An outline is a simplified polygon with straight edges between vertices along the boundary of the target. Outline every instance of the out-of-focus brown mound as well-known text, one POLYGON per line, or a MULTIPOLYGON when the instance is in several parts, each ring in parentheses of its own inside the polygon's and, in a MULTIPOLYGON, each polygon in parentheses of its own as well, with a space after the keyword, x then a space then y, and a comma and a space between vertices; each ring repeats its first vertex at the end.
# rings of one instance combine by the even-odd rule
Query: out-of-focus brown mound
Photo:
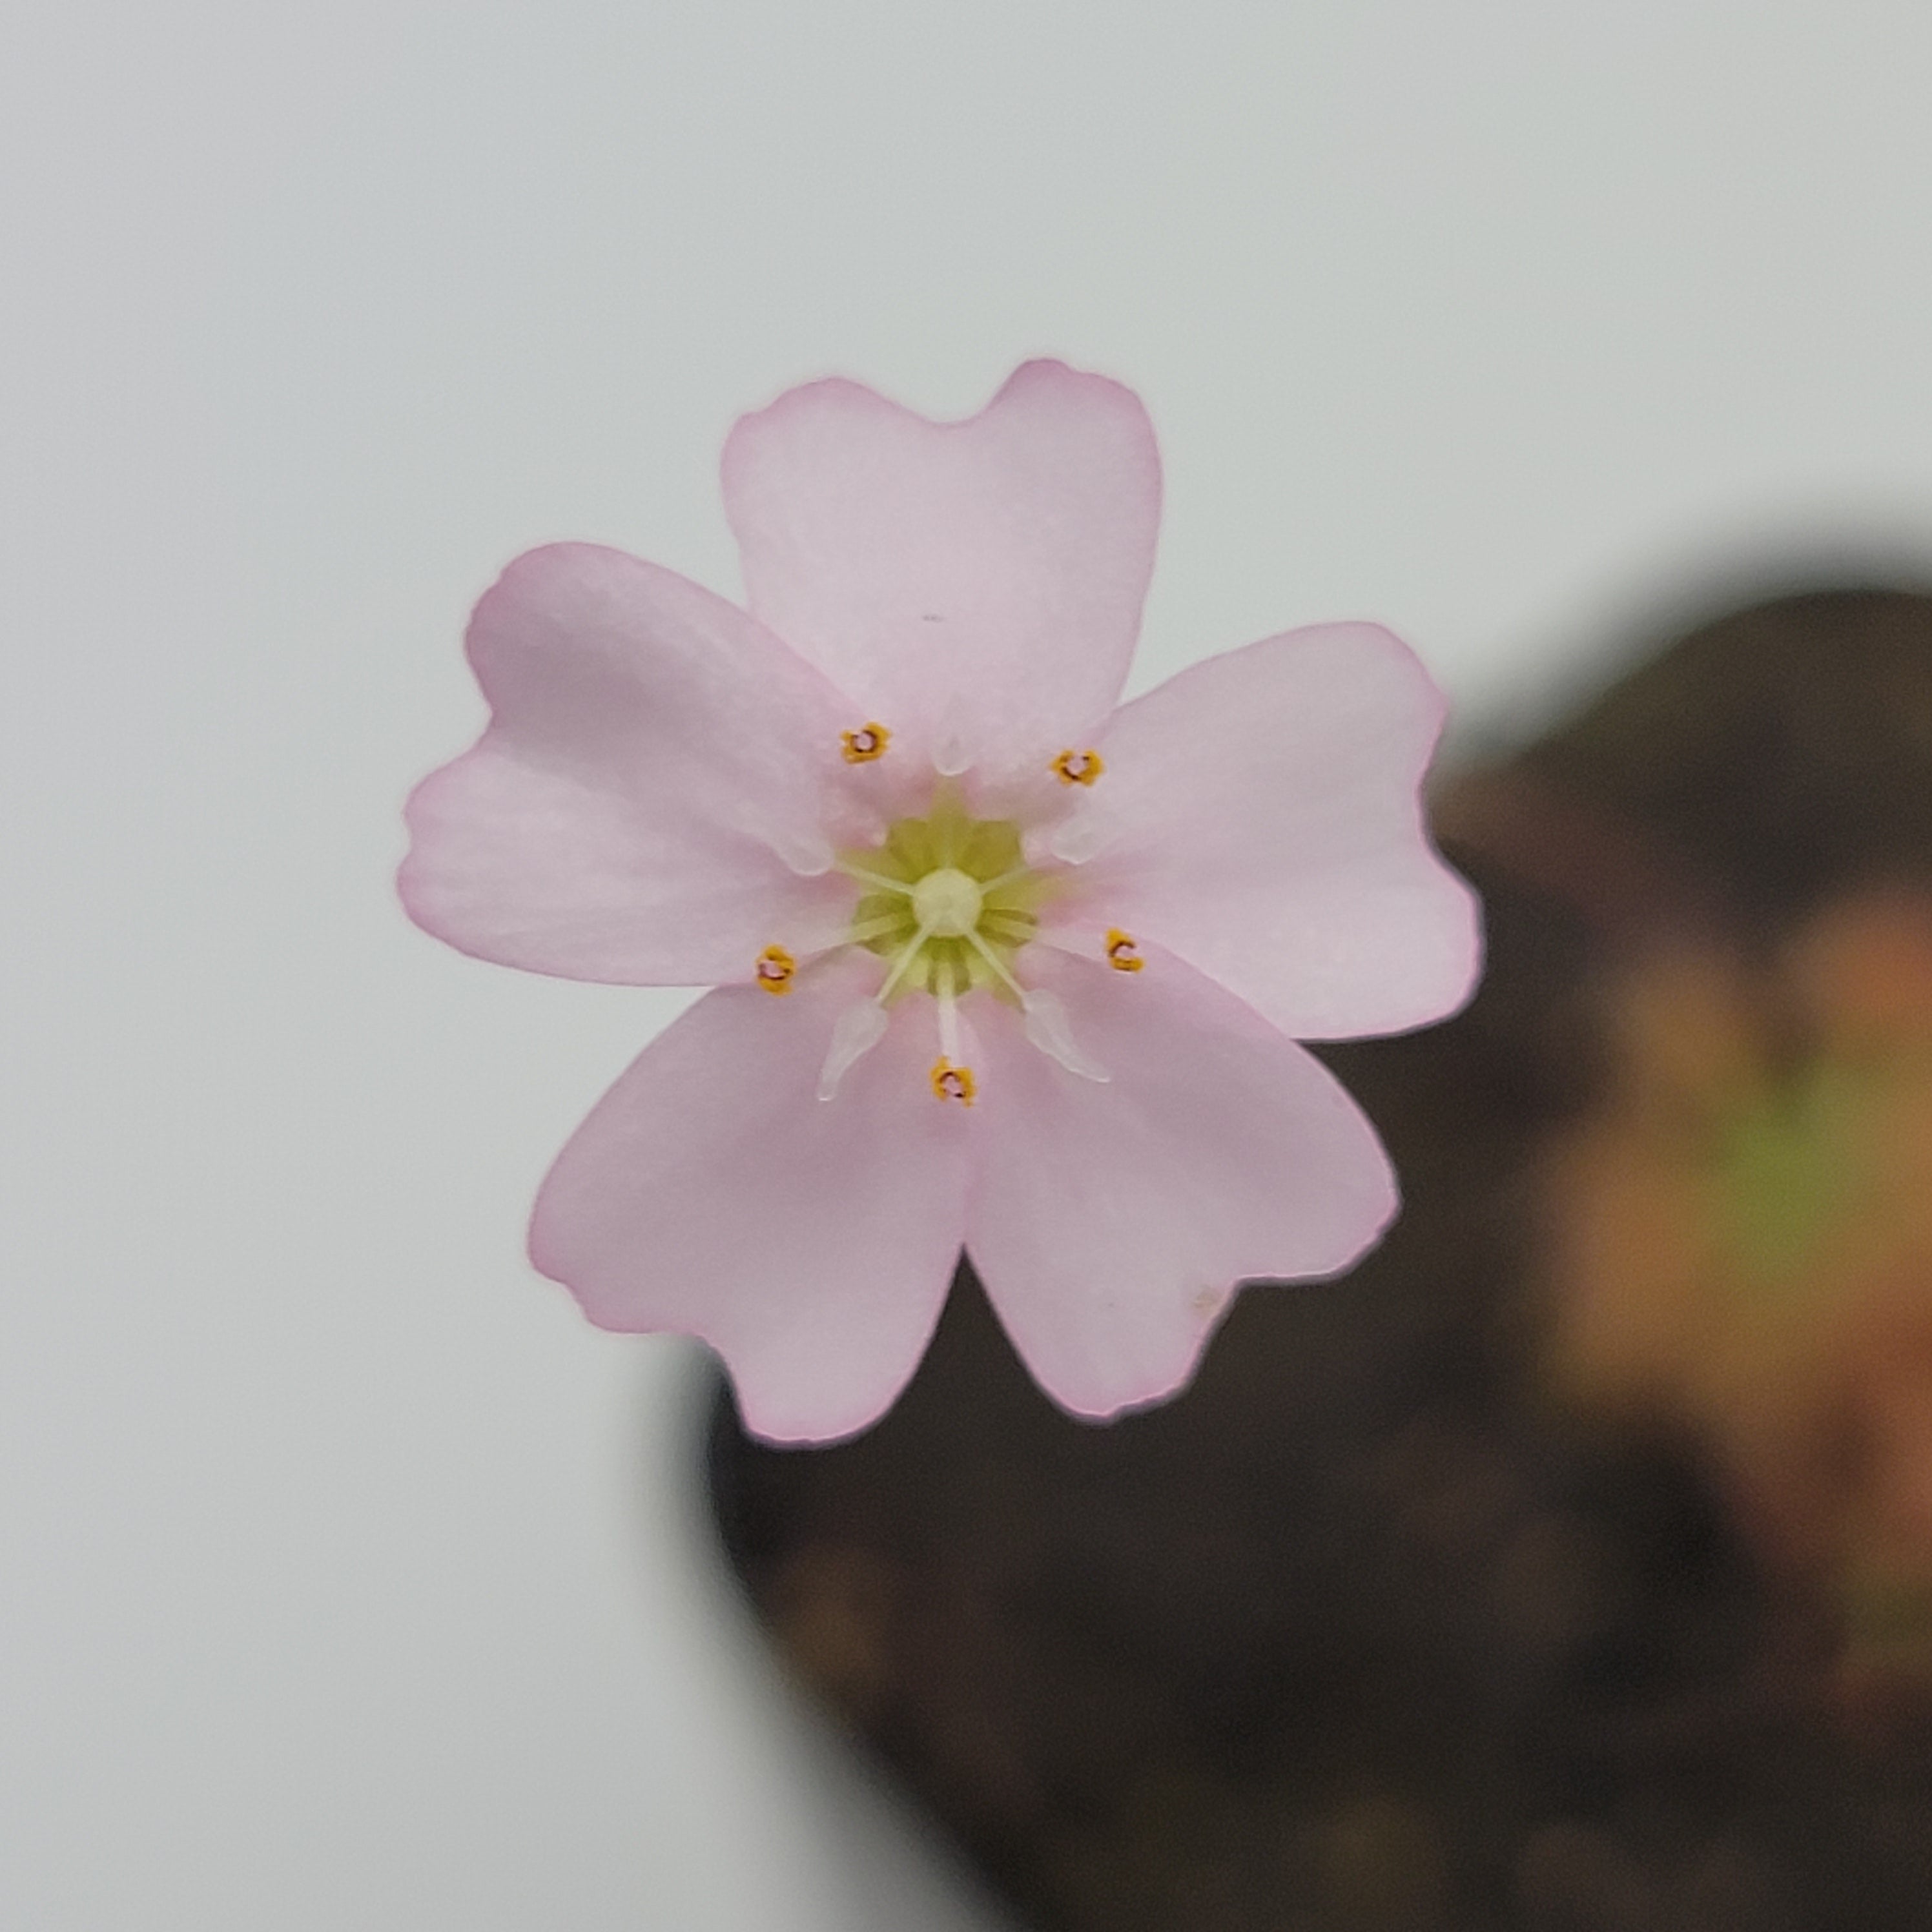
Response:
POLYGON ((1713 623, 1676 645, 1522 756, 1459 782, 1438 803, 1438 832, 1487 900, 1491 966, 1469 1011, 1432 1032, 1325 1053, 1382 1129, 1403 1180, 1406 1210, 1382 1250, 1342 1282, 1244 1293, 1184 1399, 1107 1428, 1070 1420, 1033 1388, 964 1270, 930 1354, 898 1408, 866 1438, 820 1452, 776 1451, 746 1439, 721 1396, 710 1471, 724 1544, 778 1650, 1041 1932, 1880 1932, 1932 1928, 1932 1719, 1919 1670, 1932 1650, 1932 1206, 1886 1150, 1921 1134, 1916 1072, 1919 912, 1932 904, 1932 597, 1861 591, 1790 598, 1713 623))

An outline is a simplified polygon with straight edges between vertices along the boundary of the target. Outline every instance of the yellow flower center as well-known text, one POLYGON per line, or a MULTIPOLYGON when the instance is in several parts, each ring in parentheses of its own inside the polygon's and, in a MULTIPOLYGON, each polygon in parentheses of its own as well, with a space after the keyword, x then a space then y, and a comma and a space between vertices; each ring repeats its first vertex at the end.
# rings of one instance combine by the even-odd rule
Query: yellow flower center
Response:
POLYGON ((942 793, 926 816, 893 822, 880 848, 842 854, 841 867, 866 887, 854 910, 850 939, 892 962, 881 998, 921 991, 950 999, 980 988, 1017 1004, 1024 1000, 1011 969, 1013 956, 1032 938, 1049 881, 1024 862, 1018 824, 1006 819, 974 819, 952 796, 942 793))
MULTIPOLYGON (((1019 1011, 1025 1039, 1071 1074, 1102 1084, 1110 1076, 1076 1040, 1063 1002, 1050 988, 1026 988, 1015 970, 1016 957, 1038 932, 1040 908, 1060 886, 1054 868, 1042 870, 1028 861, 1018 820, 971 816, 944 764, 926 814, 891 821, 880 844, 838 852, 832 862, 861 888, 844 941, 823 951, 862 948, 885 961, 886 968, 877 992, 845 1008, 833 1024, 818 1088, 821 1100, 832 1100, 848 1071, 886 1035, 890 1006, 910 992, 933 997, 940 1055, 929 1076, 934 1098, 970 1107, 976 1091, 975 1071, 959 1057, 971 1034, 958 1009, 964 996, 981 990, 1019 1011)), ((775 943, 755 962, 755 980, 767 993, 784 994, 802 968, 792 953, 775 943)), ((892 735, 884 725, 872 721, 841 734, 845 762, 868 764, 884 754, 892 735)), ((1105 769, 1097 751, 1068 749, 1052 761, 1052 770, 1068 786, 1090 786, 1105 769)), ((1144 964, 1132 935, 1110 928, 1104 957, 1118 971, 1137 974, 1144 964)), ((1055 855, 1071 866, 1078 860, 1059 850, 1055 855)))
POLYGON ((979 923, 985 900, 981 880, 955 867, 942 867, 926 874, 915 883, 911 895, 913 914, 918 924, 939 938, 962 938, 975 931, 979 923))

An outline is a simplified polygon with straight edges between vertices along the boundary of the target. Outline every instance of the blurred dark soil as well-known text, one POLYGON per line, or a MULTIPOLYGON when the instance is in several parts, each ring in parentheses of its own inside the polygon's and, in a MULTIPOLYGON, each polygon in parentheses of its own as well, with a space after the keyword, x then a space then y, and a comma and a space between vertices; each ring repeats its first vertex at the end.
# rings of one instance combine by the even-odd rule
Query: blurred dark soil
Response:
POLYGON ((1834 1687, 1838 1634, 1826 1601, 1754 1558, 1694 1449, 1668 1430, 1566 1414, 1538 1390, 1540 1152, 1599 1094, 1606 1050, 1602 988, 1619 960, 1666 931, 1764 947, 1827 898, 1867 881, 1932 882, 1932 598, 1860 590, 1794 597, 1731 615, 1673 644, 1528 752, 1456 782, 1437 803, 1443 845, 1486 896, 1491 968, 1468 1011, 1426 1033, 1323 1052, 1381 1127, 1403 1180, 1406 1210, 1381 1251, 1339 1282, 1246 1290, 1182 1400, 1104 1428, 1064 1417, 1028 1380, 964 1268, 930 1354, 896 1410, 866 1437, 821 1451, 774 1450, 745 1438, 722 1393, 709 1450, 712 1495, 726 1550, 774 1644, 853 1737, 944 1824, 1027 1925, 1062 1932, 1932 1932, 1932 1713, 1910 1688, 1850 1708, 1834 1687))

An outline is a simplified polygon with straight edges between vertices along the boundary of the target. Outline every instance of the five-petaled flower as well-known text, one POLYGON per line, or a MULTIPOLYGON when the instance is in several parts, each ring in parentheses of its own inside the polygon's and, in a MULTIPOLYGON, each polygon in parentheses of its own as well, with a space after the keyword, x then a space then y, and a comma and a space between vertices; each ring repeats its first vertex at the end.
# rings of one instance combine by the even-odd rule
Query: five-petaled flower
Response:
POLYGON ((726 446, 723 485, 749 593, 743 610, 663 569, 600 547, 557 544, 519 558, 478 604, 467 643, 494 718, 479 742, 415 793, 403 897, 420 925, 469 953, 585 980, 714 988, 644 1052, 566 1147, 536 1203, 531 1255, 606 1328, 696 1334, 724 1357, 748 1427, 773 1440, 827 1440, 865 1427, 888 1407, 918 1364, 963 1247, 1032 1374, 1068 1410, 1098 1418, 1174 1392, 1243 1280, 1333 1275, 1375 1241, 1395 1209, 1394 1181, 1374 1130, 1300 1041, 1399 1031, 1442 1017, 1467 996, 1480 951, 1473 898, 1427 841, 1418 790, 1442 722, 1440 694, 1402 644, 1367 622, 1292 632, 1198 664, 1118 709, 1151 568, 1160 494, 1156 446, 1140 403, 1114 382, 1036 362, 970 421, 935 424, 843 380, 811 384, 740 422, 726 446))

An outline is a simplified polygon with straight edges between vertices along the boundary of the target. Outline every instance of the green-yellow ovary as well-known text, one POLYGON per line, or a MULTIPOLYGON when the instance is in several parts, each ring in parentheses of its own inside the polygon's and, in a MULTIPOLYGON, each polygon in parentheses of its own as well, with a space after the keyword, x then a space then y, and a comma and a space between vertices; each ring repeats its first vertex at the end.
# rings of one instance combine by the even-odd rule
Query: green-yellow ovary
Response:
POLYGON ((854 910, 851 940, 893 964, 884 998, 896 999, 910 990, 956 997, 978 988, 1017 1004, 1012 977, 1012 958, 1036 931, 1038 908, 1050 890, 1050 879, 1027 866, 1018 824, 1007 819, 972 819, 954 800, 941 797, 924 817, 900 819, 891 824, 882 846, 842 854, 842 866, 867 886, 854 910))

